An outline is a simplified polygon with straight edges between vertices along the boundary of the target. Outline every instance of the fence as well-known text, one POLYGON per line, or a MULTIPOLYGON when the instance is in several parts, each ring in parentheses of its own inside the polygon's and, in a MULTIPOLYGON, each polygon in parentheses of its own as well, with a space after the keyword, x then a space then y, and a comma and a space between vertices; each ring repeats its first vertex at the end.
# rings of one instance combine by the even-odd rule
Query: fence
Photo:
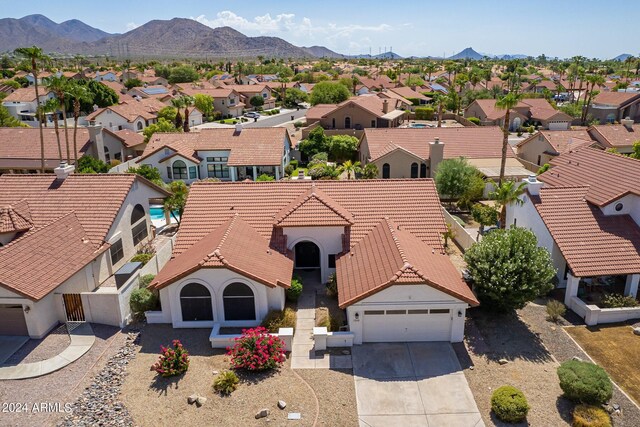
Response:
POLYGON ((465 126, 473 126, 473 127, 477 126, 476 124, 463 117, 453 113, 443 113, 442 118, 442 120, 455 120, 461 124, 465 126))
POLYGON ((131 167, 136 167, 140 166, 135 162, 141 157, 137 157, 132 159, 125 162, 119 164, 109 169, 108 173, 124 173, 131 167))
POLYGON ((530 171, 536 174, 538 174, 537 173, 541 166, 523 159, 524 158, 518 157, 517 156, 517 160, 521 163, 522 163, 525 168, 530 171))
POLYGON ((456 220, 446 209, 442 208, 443 214, 445 218, 445 222, 449 225, 454 233, 454 239, 463 250, 466 250, 474 244, 476 240, 463 226, 459 224, 456 220))
MULTIPOLYGON (((364 130, 352 129, 325 129, 324 131, 325 135, 329 136, 342 135, 346 135, 353 136, 359 139, 364 135, 364 130)), ((311 131, 318 126, 320 126, 320 122, 314 122, 308 126, 301 129, 301 139, 306 139, 311 131)))

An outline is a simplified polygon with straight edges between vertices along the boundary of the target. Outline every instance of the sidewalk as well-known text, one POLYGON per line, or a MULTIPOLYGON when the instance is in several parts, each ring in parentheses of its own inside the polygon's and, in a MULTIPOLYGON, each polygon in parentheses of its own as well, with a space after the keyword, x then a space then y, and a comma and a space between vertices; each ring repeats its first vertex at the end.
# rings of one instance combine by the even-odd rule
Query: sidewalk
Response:
POLYGON ((49 359, 37 362, 6 366, 4 365, 0 367, 0 380, 23 379, 36 377, 48 374, 58 370, 68 365, 83 356, 93 345, 95 341, 95 337, 92 329, 89 323, 68 323, 70 339, 70 345, 59 354, 49 359))
POLYGON ((323 354, 316 354, 314 347, 313 330, 315 323, 316 293, 326 291, 319 279, 319 272, 315 271, 311 272, 299 271, 295 272, 302 277, 303 283, 303 291, 298 300, 297 318, 291 353, 291 369, 327 369, 331 368, 342 369, 351 369, 351 356, 323 354))

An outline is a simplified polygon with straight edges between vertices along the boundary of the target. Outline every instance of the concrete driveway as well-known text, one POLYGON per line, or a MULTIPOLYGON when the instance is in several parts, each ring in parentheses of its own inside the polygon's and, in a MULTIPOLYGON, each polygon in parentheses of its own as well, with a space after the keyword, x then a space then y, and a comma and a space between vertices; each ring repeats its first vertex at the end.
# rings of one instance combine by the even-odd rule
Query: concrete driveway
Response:
POLYGON ((386 343, 366 344, 353 347, 352 354, 358 412, 361 427, 401 426, 406 427, 420 426, 425 427, 473 427, 484 426, 482 419, 452 346, 448 343, 436 342, 432 343, 386 343))
POLYGON ((7 360, 19 349, 29 340, 29 336, 8 336, 0 335, 0 366, 7 360))

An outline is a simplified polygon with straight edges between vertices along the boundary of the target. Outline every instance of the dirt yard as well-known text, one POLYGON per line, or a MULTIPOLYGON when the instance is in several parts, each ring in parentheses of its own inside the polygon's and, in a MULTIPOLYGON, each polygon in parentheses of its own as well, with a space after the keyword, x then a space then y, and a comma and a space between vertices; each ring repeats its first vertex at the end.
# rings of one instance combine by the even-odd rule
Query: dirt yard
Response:
POLYGON ((521 318, 515 314, 500 316, 473 309, 470 313, 466 326, 466 339, 464 345, 456 345, 455 348, 483 419, 487 426, 506 426, 492 415, 490 405, 491 395, 495 389, 503 385, 511 385, 523 391, 531 408, 526 423, 520 424, 541 427, 570 425, 573 404, 561 397, 562 392, 558 384, 556 370, 558 366, 537 335, 533 333, 521 318), (507 362, 501 365, 500 360, 507 362))
POLYGON ((290 411, 301 413, 301 419, 295 425, 312 426, 319 406, 318 425, 356 425, 354 382, 350 372, 322 371, 317 374, 301 372, 302 377, 308 378, 308 386, 289 366, 289 361, 277 372, 270 374, 240 374, 241 382, 237 390, 229 397, 222 397, 212 390, 214 371, 221 371, 229 367, 229 361, 223 350, 212 349, 208 340, 209 329, 174 329, 165 325, 147 325, 142 333, 140 352, 130 364, 121 397, 137 425, 144 426, 162 425, 170 418, 175 425, 278 426, 288 424, 287 415, 290 411), (169 345, 172 339, 180 339, 191 355, 190 369, 183 376, 172 378, 160 378, 149 368, 157 359, 161 345, 169 345), (187 397, 195 392, 207 398, 206 402, 201 408, 187 404, 187 397), (271 410, 269 417, 257 420, 254 415, 264 408, 271 410), (277 409, 278 400, 283 400, 288 404, 285 410, 277 409))
POLYGON ((631 327, 627 325, 614 325, 610 326, 600 325, 593 327, 580 326, 566 328, 566 330, 597 363, 604 367, 614 381, 620 386, 634 399, 636 403, 640 404, 640 337, 634 335, 631 327))

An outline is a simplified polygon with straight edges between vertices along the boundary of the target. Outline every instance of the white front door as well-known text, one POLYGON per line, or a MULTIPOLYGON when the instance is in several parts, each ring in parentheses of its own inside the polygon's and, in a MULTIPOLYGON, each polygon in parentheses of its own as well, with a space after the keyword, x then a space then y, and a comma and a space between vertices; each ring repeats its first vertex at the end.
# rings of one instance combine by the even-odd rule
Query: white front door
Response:
POLYGON ((450 309, 435 308, 385 309, 374 308, 363 310, 363 342, 399 342, 422 341, 451 341, 452 313, 450 309))

